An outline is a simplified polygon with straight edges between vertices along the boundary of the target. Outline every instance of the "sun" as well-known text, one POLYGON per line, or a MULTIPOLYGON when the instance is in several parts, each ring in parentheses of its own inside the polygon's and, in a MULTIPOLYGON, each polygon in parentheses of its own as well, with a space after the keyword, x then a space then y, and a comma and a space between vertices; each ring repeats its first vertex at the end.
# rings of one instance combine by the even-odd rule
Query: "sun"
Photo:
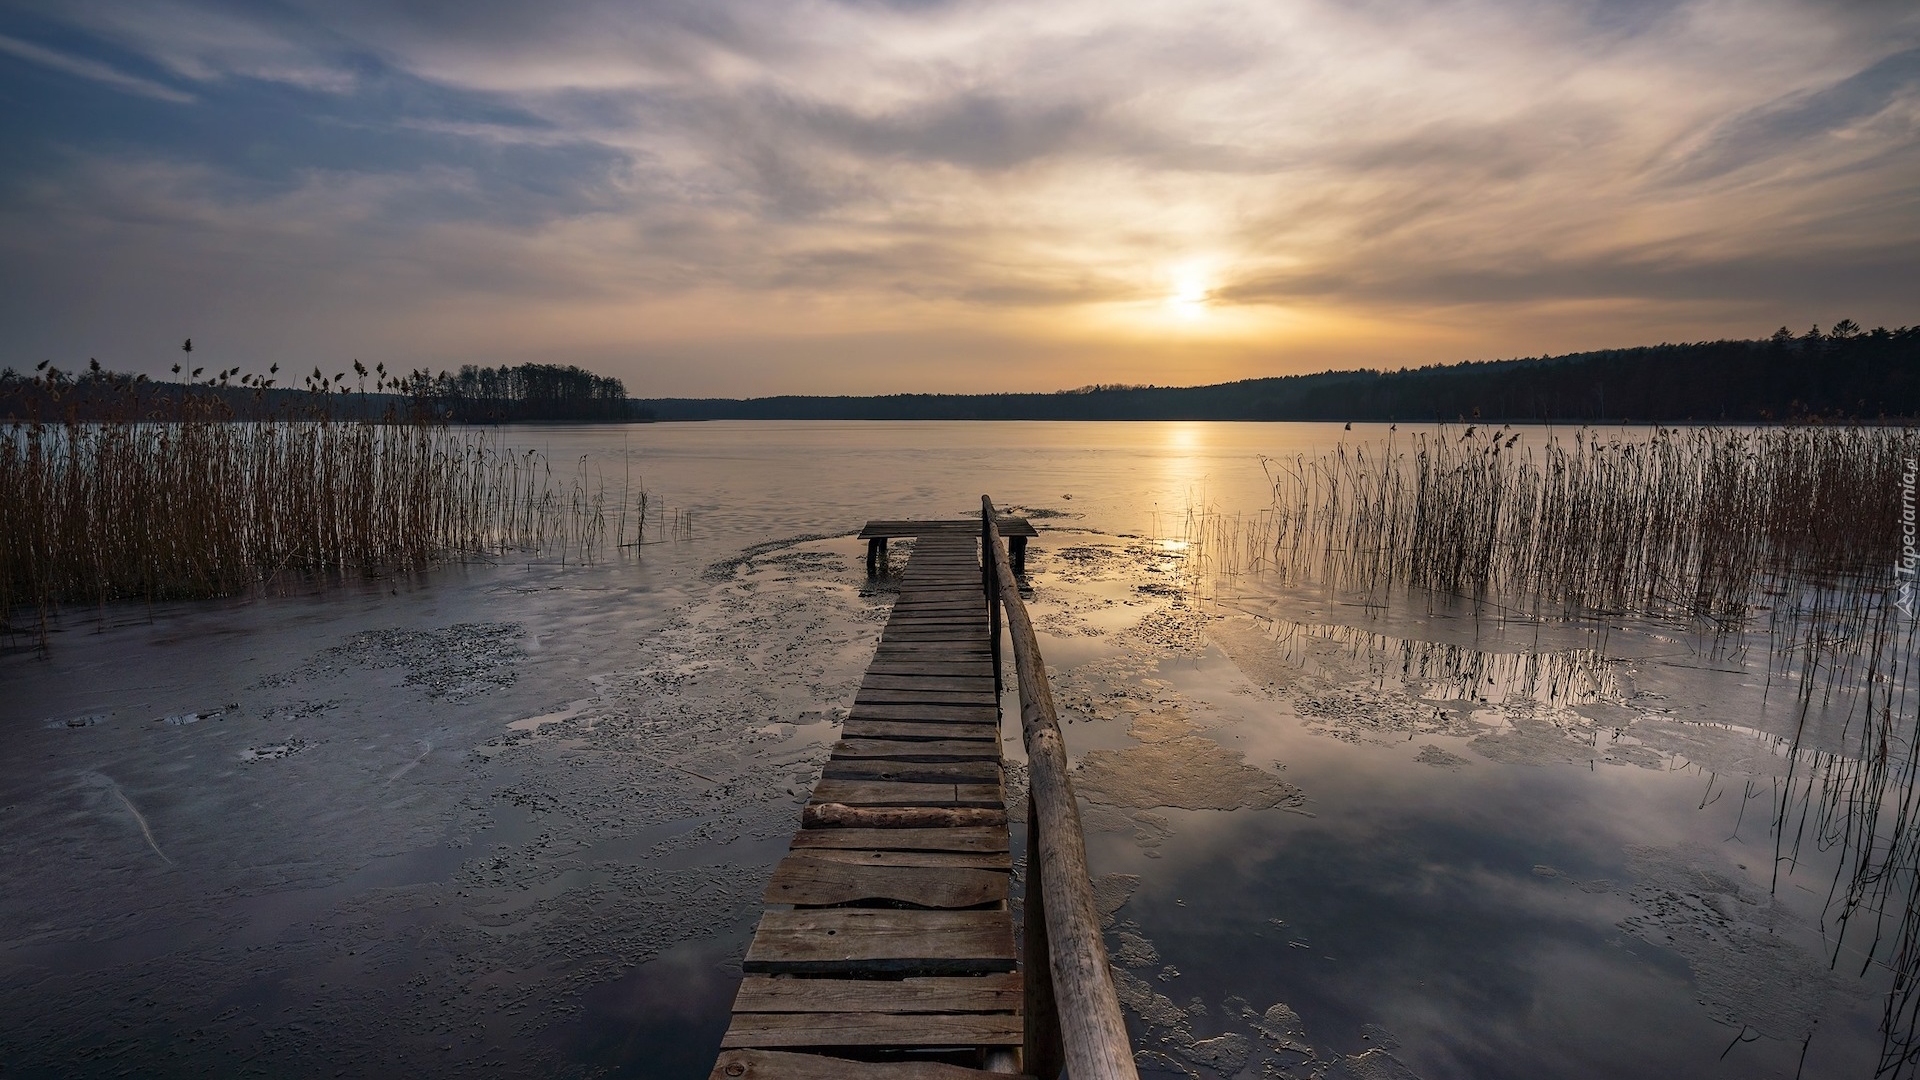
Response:
POLYGON ((1172 288, 1166 298, 1166 303, 1176 314, 1187 319, 1198 319, 1206 314, 1211 297, 1211 284, 1205 272, 1195 267, 1184 267, 1173 273, 1172 288))

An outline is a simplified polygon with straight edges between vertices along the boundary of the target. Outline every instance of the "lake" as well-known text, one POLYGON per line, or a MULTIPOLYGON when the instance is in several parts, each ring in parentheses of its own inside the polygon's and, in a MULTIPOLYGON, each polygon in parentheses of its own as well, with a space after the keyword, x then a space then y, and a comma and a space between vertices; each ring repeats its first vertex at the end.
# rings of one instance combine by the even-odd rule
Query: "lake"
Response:
MULTIPOLYGON (((1820 817, 1819 784, 1852 761, 1840 739, 1819 740, 1847 693, 1806 714, 1760 633, 1716 632, 1614 616, 1560 622, 1439 595, 1356 596, 1206 561, 1200 523, 1251 523, 1271 502, 1268 461, 1407 436, 1365 425, 1165 423, 719 423, 502 429, 505 445, 544 452, 558 474, 583 466, 616 493, 649 492, 648 543, 619 552, 457 564, 426 574, 209 602, 68 610, 43 657, 23 648, 0 657, 0 936, 0 1057, 17 1076, 523 1073, 704 1078, 715 1053, 760 899, 877 640, 892 595, 864 575, 864 520, 977 514, 981 494, 1034 519, 1030 602, 1076 764, 1092 862, 1143 1075, 1209 1077, 1871 1077, 1879 1063, 1893 945, 1857 928, 1840 938, 1828 900, 1845 860, 1820 817)), ((1005 751, 1022 761, 1014 706, 1005 751)))

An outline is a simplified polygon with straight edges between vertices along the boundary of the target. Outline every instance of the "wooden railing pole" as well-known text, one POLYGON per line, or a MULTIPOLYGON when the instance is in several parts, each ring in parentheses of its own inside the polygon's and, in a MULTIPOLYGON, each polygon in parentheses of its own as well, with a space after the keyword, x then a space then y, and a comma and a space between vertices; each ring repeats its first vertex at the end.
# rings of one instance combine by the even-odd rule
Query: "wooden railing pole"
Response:
POLYGON ((1030 791, 1027 802, 1025 902, 1022 912, 1024 1016, 1023 1071, 1039 1080, 1056 1080, 1064 1067, 1064 1049, 1059 1015, 1052 982, 1051 959, 1046 926, 1043 876, 1039 871, 1043 861, 1037 811, 1030 791))
POLYGON ((1027 864, 1028 889, 1038 883, 1049 957, 1048 965, 1066 1067, 1073 1080, 1138 1080, 1091 887, 1081 822, 1068 771, 1068 760, 1033 626, 1018 593, 1018 586, 996 526, 991 499, 983 496, 984 527, 1013 649, 1028 760, 1030 797, 1029 836, 1038 836, 1038 866, 1027 864))
POLYGON ((983 581, 989 618, 990 650, 995 694, 1003 692, 1002 653, 1000 621, 999 584, 992 553, 995 531, 990 509, 983 504, 981 535, 981 550, 983 581))

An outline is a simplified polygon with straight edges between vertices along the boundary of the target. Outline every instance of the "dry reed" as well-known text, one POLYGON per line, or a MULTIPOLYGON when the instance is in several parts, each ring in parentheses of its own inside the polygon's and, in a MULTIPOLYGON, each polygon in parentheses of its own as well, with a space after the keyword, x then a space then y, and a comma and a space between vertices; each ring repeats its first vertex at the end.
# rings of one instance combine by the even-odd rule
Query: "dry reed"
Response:
MULTIPOLYGON (((486 433, 422 420, 340 421, 321 414, 310 420, 234 422, 209 411, 179 419, 13 424, 0 427, 0 630, 19 630, 22 615, 33 619, 43 643, 51 613, 61 604, 196 598, 234 594, 282 575, 404 574, 446 558, 528 552, 564 559, 589 559, 607 541, 610 510, 616 545, 626 545, 628 496, 612 496, 582 458, 572 476, 558 480, 541 454, 511 452, 486 433)), ((648 508, 642 491, 632 520, 638 541, 648 508)))
POLYGON ((1920 620, 1897 605, 1894 568, 1901 554, 1901 477, 1920 452, 1920 431, 1892 427, 1803 427, 1759 429, 1654 429, 1641 439, 1586 432, 1528 450, 1513 431, 1440 433, 1374 448, 1341 446, 1326 456, 1266 461, 1273 505, 1254 516, 1190 513, 1185 528, 1195 584, 1206 588, 1247 573, 1315 581, 1383 605, 1395 591, 1464 598, 1475 607, 1538 618, 1639 617, 1704 625, 1718 637, 1765 628, 1769 692, 1793 693, 1799 718, 1772 819, 1776 874, 1797 867, 1808 844, 1838 860, 1826 914, 1836 965, 1850 939, 1868 938, 1858 954, 1891 973, 1884 1009, 1881 1075, 1913 1076, 1920 1071, 1920 659, 1920 620))
POLYGON ((1273 499, 1269 510, 1236 520, 1206 514, 1188 526, 1215 574, 1272 573, 1372 595, 1397 586, 1530 607, 1536 613, 1628 612, 1739 623, 1762 596, 1784 583, 1841 584, 1848 580, 1883 580, 1895 554, 1899 508, 1894 493, 1904 462, 1920 451, 1920 435, 1906 428, 1657 429, 1643 440, 1603 437, 1585 430, 1541 448, 1516 448, 1517 432, 1423 435, 1379 448, 1341 446, 1325 456, 1266 460, 1273 499))

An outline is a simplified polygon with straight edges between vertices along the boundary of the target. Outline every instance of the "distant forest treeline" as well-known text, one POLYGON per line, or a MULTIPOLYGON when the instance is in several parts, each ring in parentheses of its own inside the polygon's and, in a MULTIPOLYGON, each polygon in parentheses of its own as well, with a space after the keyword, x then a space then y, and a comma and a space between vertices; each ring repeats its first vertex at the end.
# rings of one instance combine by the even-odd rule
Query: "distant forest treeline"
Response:
POLYGON ((277 385, 273 376, 191 370, 186 383, 155 381, 92 368, 74 375, 45 366, 39 374, 0 371, 0 419, 175 418, 212 409, 236 419, 307 417, 427 419, 472 422, 767 419, 1196 420, 1611 422, 1772 422, 1920 420, 1920 326, 1866 331, 1844 320, 1828 332, 1780 330, 1768 339, 1671 344, 1546 357, 1437 365, 1402 371, 1357 370, 1249 380, 1200 387, 1102 386, 1050 393, 787 396, 746 399, 629 399, 621 381, 571 366, 540 364, 393 374, 359 365, 329 377, 316 370, 297 387, 277 385))
POLYGON ((402 390, 414 399, 431 403, 439 414, 462 422, 497 422, 583 420, 604 421, 634 418, 633 408, 620 379, 596 375, 579 367, 531 363, 493 368, 465 365, 457 371, 428 376, 422 373, 403 383, 402 390))
POLYGON ((207 418, 244 419, 393 419, 488 423, 542 421, 613 421, 647 418, 618 379, 599 376, 576 367, 539 364, 492 368, 465 365, 457 372, 392 374, 354 362, 353 371, 327 377, 318 368, 297 386, 278 386, 276 365, 268 375, 240 374, 239 368, 218 371, 201 381, 205 369, 174 369, 189 381, 170 382, 106 371, 95 360, 85 372, 68 373, 46 364, 32 374, 0 371, 0 419, 62 421, 207 418))
POLYGON ((1452 421, 1475 418, 1500 421, 1759 422, 1920 418, 1920 326, 1865 331, 1845 320, 1825 334, 1816 328, 1797 336, 1784 328, 1765 340, 1732 340, 1597 351, 1562 356, 1438 365, 1403 371, 1360 370, 1262 379, 1188 388, 1107 386, 1052 393, 913 394, 861 397, 786 396, 748 399, 648 399, 639 404, 660 420, 761 419, 855 419, 1452 421))

